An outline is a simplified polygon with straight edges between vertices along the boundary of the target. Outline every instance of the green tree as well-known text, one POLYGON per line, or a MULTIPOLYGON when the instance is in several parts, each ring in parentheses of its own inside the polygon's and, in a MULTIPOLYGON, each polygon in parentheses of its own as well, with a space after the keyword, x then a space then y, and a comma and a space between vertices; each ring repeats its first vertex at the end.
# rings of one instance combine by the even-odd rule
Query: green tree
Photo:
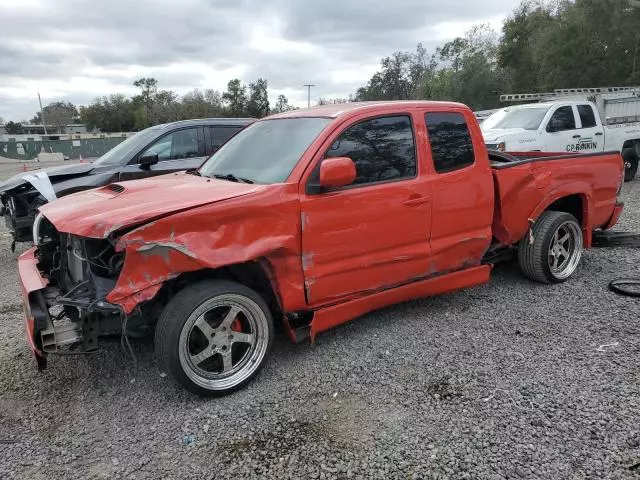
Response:
POLYGON ((396 100, 409 99, 413 97, 414 90, 411 80, 412 55, 407 52, 396 51, 390 56, 381 60, 381 70, 373 75, 365 87, 360 88, 356 93, 355 97, 358 101, 377 100, 396 100))
POLYGON ((280 94, 277 99, 276 104, 273 110, 273 113, 280 113, 296 109, 296 108, 290 105, 288 100, 286 96, 282 94, 280 94))
POLYGON ((24 133, 23 127, 22 127, 21 123, 16 123, 12 121, 10 121, 5 124, 4 123, 4 128, 7 134, 12 135, 19 135, 24 133))
POLYGON ((178 102, 178 96, 175 92, 168 90, 161 90, 154 95, 151 110, 151 124, 154 125, 171 122, 179 119, 180 105, 178 102))
POLYGON ((413 92, 413 96, 416 98, 420 98, 420 86, 430 78, 432 78, 436 70, 437 62, 433 56, 429 56, 427 51, 421 43, 419 43, 416 48, 416 52, 411 57, 409 68, 409 78, 413 92))
POLYGON ((89 106, 80 106, 80 120, 90 129, 96 128, 103 132, 126 132, 135 129, 135 119, 134 114, 135 108, 132 101, 123 94, 113 94, 108 97, 104 97, 96 98, 89 106))
POLYGON ((499 64, 506 69, 511 80, 510 87, 516 92, 544 91, 560 88, 629 85, 637 84, 640 80, 640 8, 634 8, 634 3, 627 0, 583 0, 550 2, 529 0, 522 3, 504 23, 502 40, 498 49, 499 64))
POLYGON ((43 108, 43 112, 38 112, 31 121, 33 124, 42 124, 42 116, 44 112, 45 124, 54 126, 57 131, 63 134, 66 126, 79 120, 79 116, 77 108, 71 102, 53 102, 43 108))
POLYGON ((157 93, 158 83, 156 79, 151 77, 148 78, 144 77, 134 81, 133 85, 141 90, 137 100, 134 96, 134 102, 143 106, 142 111, 140 111, 140 107, 138 107, 136 123, 138 128, 145 128, 151 125, 151 112, 154 99, 157 93))
POLYGON ((628 85, 637 80, 638 56, 638 48, 640 44, 640 9, 633 9, 628 2, 621 0, 579 0, 574 3, 564 3, 556 12, 552 29, 540 44, 540 49, 545 52, 540 61, 541 87, 545 89, 556 88, 628 85))
POLYGON ((219 116, 223 114, 223 110, 224 108, 223 104, 222 95, 219 91, 211 89, 206 89, 204 93, 205 100, 210 106, 212 112, 213 112, 211 116, 219 116))
POLYGON ((510 78, 510 87, 514 90, 520 92, 536 91, 540 86, 543 76, 539 70, 542 59, 546 53, 540 46, 546 42, 554 23, 553 10, 550 5, 541 2, 525 1, 515 10, 511 17, 504 22, 502 30, 502 38, 498 48, 498 61, 500 66, 508 71, 510 78))
POLYGON ((222 115, 223 111, 222 101, 220 93, 210 89, 203 91, 196 89, 183 96, 180 102, 181 113, 180 118, 184 119, 216 117, 222 115))
POLYGON ((387 100, 412 99, 454 100, 464 102, 475 108, 490 108, 496 106, 499 98, 498 94, 505 89, 508 76, 505 70, 497 64, 498 35, 486 25, 478 25, 467 32, 464 37, 456 38, 436 49, 435 53, 429 56, 422 44, 418 44, 414 53, 406 52, 397 52, 381 61, 381 69, 372 76, 367 85, 357 90, 355 100, 387 100))
POLYGON ((250 117, 261 118, 268 115, 270 108, 268 94, 267 80, 260 78, 257 81, 249 84, 249 97, 247 103, 247 112, 250 117))
POLYGON ((222 98, 226 105, 229 115, 233 117, 241 117, 245 115, 247 103, 246 85, 241 84, 240 79, 233 79, 228 84, 227 91, 223 93, 222 98))

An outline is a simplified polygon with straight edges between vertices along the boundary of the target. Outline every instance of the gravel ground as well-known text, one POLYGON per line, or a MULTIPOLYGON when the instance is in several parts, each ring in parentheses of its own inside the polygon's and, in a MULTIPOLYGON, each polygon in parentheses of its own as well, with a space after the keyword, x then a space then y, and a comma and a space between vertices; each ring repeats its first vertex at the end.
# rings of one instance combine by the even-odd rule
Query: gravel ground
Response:
MULTIPOLYGON (((202 400, 183 391, 155 368, 151 343, 136 343, 137 368, 116 340, 106 344, 101 352, 81 358, 52 358, 48 369, 39 375, 23 338, 22 313, 15 263, 7 235, 0 233, 0 382, 0 478, 353 478, 595 478, 640 478, 640 444, 639 301, 610 294, 606 284, 613 276, 638 275, 639 249, 603 249, 587 252, 577 274, 565 285, 538 286, 522 278, 514 264, 497 266, 491 284, 455 294, 399 305, 366 316, 320 336, 315 345, 292 345, 279 337, 270 361, 260 376, 244 390, 222 399, 202 400)), ((640 182, 625 185, 623 195, 627 205, 619 230, 640 230, 640 182)))

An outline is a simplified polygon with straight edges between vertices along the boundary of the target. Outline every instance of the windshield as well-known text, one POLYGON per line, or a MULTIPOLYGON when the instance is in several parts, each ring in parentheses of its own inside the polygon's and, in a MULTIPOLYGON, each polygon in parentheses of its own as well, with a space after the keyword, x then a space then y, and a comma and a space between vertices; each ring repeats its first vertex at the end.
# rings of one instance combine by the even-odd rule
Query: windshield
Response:
POLYGON ((114 147, 93 163, 96 165, 116 165, 121 163, 129 157, 129 153, 133 151, 136 152, 141 148, 145 146, 154 139, 162 128, 159 126, 154 126, 141 131, 128 138, 114 147))
POLYGON ((510 108, 501 110, 488 117, 481 125, 482 130, 499 129, 505 129, 518 128, 528 130, 537 130, 550 107, 546 106, 542 107, 510 108))
POLYGON ((199 171, 201 175, 211 177, 218 175, 230 175, 257 183, 267 184, 284 182, 302 155, 320 133, 333 120, 325 118, 289 118, 283 119, 264 120, 253 124, 235 135, 204 163, 199 171))

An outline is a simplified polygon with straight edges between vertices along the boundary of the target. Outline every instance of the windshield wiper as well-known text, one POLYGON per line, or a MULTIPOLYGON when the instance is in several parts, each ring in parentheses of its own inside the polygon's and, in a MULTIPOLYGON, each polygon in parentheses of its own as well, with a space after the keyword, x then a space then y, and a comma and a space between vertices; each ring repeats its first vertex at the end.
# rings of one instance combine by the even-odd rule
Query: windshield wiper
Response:
POLYGON ((193 169, 189 169, 184 173, 198 176, 202 176, 200 172, 196 169, 195 168, 193 169))
POLYGON ((243 183, 253 184, 254 182, 252 180, 240 177, 236 177, 235 175, 228 173, 230 174, 214 174, 213 177, 219 179, 226 180, 234 182, 243 183))

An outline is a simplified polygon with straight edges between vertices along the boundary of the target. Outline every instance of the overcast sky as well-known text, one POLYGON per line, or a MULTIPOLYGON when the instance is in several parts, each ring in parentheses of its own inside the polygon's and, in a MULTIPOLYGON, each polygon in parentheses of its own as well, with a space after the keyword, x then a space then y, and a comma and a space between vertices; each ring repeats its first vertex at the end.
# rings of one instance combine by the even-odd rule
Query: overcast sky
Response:
POLYGON ((306 106, 305 82, 318 85, 312 91, 312 98, 346 96, 365 83, 378 67, 380 59, 396 50, 413 50, 419 41, 430 51, 445 41, 461 35, 473 24, 490 23, 498 29, 502 20, 519 4, 520 0, 303 0, 0 0, 0 118, 17 121, 32 118, 37 108, 37 92, 41 92, 43 104, 59 100, 70 101, 77 105, 89 103, 94 97, 119 92, 129 95, 135 92, 132 82, 143 75, 157 78, 160 87, 184 93, 195 88, 224 90, 228 81, 236 77, 246 82, 262 77, 267 79, 272 102, 282 92, 296 105, 306 106))

